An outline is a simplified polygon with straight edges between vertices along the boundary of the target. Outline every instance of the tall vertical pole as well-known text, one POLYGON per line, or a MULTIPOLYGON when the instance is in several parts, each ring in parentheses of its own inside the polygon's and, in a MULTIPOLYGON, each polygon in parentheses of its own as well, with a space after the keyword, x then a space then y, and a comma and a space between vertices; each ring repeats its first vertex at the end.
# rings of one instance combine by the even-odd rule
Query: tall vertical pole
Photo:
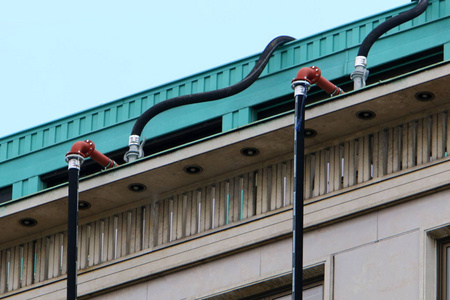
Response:
POLYGON ((295 115, 294 124, 295 128, 294 141, 294 194, 293 217, 293 273, 292 300, 302 300, 303 284, 303 219, 304 211, 303 207, 304 183, 304 148, 305 116, 305 102, 310 84, 306 81, 301 80, 292 82, 292 88, 294 89, 295 103, 295 115))
POLYGON ((68 194, 68 233, 67 256, 67 300, 77 300, 77 254, 78 217, 79 197, 78 187, 79 185, 79 175, 80 167, 83 162, 83 156, 76 154, 72 154, 65 157, 68 164, 69 179, 68 194))

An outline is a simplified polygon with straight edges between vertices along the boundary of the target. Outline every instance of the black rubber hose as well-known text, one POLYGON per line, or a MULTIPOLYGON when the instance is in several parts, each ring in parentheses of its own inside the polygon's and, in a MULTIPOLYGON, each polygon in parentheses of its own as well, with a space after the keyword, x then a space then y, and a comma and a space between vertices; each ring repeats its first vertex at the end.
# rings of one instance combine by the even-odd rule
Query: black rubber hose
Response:
POLYGON ((367 57, 371 47, 374 43, 380 36, 388 31, 393 28, 418 16, 422 14, 427 8, 428 4, 428 0, 420 0, 418 4, 413 8, 396 16, 389 19, 378 26, 373 30, 369 34, 364 40, 359 49, 358 56, 362 56, 367 57))
POLYGON ((68 180, 69 184, 68 191, 68 233, 67 256, 67 300, 73 300, 77 299, 77 238, 78 216, 78 209, 79 195, 78 191, 79 179, 79 168, 68 168, 69 176, 68 180))
POLYGON ((213 91, 180 96, 166 100, 156 104, 144 112, 137 120, 132 130, 131 135, 136 135, 140 136, 147 123, 154 117, 160 113, 169 109, 184 105, 205 102, 220 99, 234 95, 244 90, 254 83, 264 69, 274 51, 280 46, 288 42, 295 40, 294 38, 287 36, 281 36, 272 40, 266 47, 250 73, 241 81, 231 86, 213 91))

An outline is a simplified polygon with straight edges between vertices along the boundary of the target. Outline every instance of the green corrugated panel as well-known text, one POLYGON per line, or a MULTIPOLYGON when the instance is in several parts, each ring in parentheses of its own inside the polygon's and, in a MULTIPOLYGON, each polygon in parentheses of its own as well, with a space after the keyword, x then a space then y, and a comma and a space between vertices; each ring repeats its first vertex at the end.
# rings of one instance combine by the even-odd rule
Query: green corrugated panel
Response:
POLYGON ((39 177, 38 176, 34 176, 14 183, 13 186, 13 190, 12 199, 16 199, 27 195, 35 193, 41 190, 42 188, 42 184, 39 177))
MULTIPOLYGON (((89 138, 95 141, 100 151, 107 152, 125 147, 135 119, 144 111, 154 104, 176 96, 213 90, 229 86, 243 79, 254 65, 259 56, 255 55, 226 65, 124 98, 35 128, 0 139, 0 169, 7 170, 14 167, 18 174, 11 178, 0 170, 0 187, 51 171, 64 165, 63 156, 75 140, 89 138), (52 161, 37 170, 23 167, 30 157, 24 158, 26 154, 52 161), (40 149, 45 149, 47 156, 41 157, 40 149), (106 138, 113 136, 114 140, 106 138)), ((314 64, 320 66, 326 77, 331 80, 348 75, 353 71, 353 65, 359 44, 372 29, 387 19, 409 9, 417 4, 413 3, 397 9, 364 19, 300 40, 289 43, 275 53, 258 81, 250 88, 242 93, 221 101, 197 105, 165 112, 163 117, 156 117, 144 132, 145 136, 152 137, 198 123, 216 117, 225 116, 271 99, 291 93, 289 83, 300 67, 314 64)), ((376 42, 369 56, 369 68, 408 55, 444 44, 449 41, 450 5, 444 0, 431 0, 426 13, 418 18, 391 30, 376 42)), ((243 125, 241 121, 224 124, 223 129, 243 125)), ((253 118, 247 118, 249 123, 253 118)))
POLYGON ((444 45, 444 60, 449 60, 450 58, 450 42, 444 45))
POLYGON ((236 111, 234 111, 227 114, 223 115, 222 130, 224 132, 232 129, 246 125, 256 120, 256 118, 254 110, 248 107, 246 107, 236 111))

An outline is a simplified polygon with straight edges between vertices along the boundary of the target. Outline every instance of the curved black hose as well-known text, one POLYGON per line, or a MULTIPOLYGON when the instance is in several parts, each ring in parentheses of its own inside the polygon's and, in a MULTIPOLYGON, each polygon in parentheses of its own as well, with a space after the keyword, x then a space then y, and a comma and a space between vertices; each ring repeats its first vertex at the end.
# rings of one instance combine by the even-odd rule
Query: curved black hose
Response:
POLYGON ((389 30, 422 14, 426 9, 428 5, 428 0, 419 0, 419 3, 413 8, 394 17, 389 19, 378 26, 373 30, 369 34, 364 40, 359 49, 358 56, 362 56, 367 57, 371 47, 378 38, 389 30))
POLYGON ((147 110, 140 116, 133 127, 131 135, 136 135, 140 136, 144 128, 149 121, 158 114, 169 109, 184 105, 204 102, 216 100, 234 95, 244 90, 254 83, 264 69, 274 51, 280 46, 290 41, 296 40, 294 38, 287 36, 281 36, 272 40, 266 47, 250 73, 241 81, 231 86, 217 90, 175 97, 158 103, 147 110))

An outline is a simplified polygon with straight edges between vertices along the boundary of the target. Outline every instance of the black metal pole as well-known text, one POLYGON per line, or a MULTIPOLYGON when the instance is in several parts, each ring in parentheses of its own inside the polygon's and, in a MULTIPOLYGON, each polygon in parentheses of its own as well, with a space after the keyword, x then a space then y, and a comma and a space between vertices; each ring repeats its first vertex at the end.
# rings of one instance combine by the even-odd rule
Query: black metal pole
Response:
POLYGON ((304 143, 305 121, 305 103, 309 87, 309 83, 305 81, 295 81, 292 85, 295 91, 295 115, 294 124, 295 128, 294 141, 294 194, 293 217, 293 276, 292 299, 297 300, 303 300, 303 222, 304 211, 303 207, 304 183, 304 143))
POLYGON ((79 196, 78 188, 79 184, 79 175, 80 167, 83 161, 82 157, 78 155, 70 155, 65 158, 69 165, 68 171, 69 175, 68 198, 68 233, 67 256, 67 300, 77 300, 77 246, 78 224, 78 218, 79 196))

